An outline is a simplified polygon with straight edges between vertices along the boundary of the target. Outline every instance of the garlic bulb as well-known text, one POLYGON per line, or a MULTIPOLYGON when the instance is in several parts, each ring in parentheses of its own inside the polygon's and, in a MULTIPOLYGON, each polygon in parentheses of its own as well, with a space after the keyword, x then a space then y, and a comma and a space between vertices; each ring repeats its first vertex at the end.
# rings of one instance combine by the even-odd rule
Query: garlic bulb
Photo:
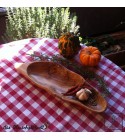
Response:
POLYGON ((83 89, 81 89, 76 93, 76 97, 81 101, 87 100, 88 99, 90 94, 92 93, 89 89, 85 88, 83 89))

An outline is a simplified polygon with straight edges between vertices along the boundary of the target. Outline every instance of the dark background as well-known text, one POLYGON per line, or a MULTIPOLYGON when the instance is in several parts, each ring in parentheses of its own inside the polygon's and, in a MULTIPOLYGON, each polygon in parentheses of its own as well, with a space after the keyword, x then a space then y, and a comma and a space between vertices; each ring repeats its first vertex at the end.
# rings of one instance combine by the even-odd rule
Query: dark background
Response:
POLYGON ((6 28, 6 13, 4 12, 0 12, 0 44, 4 43, 2 40, 2 36, 5 32, 6 28))
POLYGON ((71 12, 75 12, 78 18, 78 20, 77 24, 80 25, 80 32, 82 36, 94 36, 106 33, 117 32, 115 31, 125 30, 125 7, 71 7, 71 12), (124 22, 123 24, 119 24, 122 22, 124 22))
MULTIPOLYGON (((70 7, 71 14, 75 12, 78 18, 77 23, 79 26, 80 24, 80 32, 81 36, 97 36, 102 34, 114 32, 122 30, 125 30, 125 7, 70 7), (123 24, 120 23, 123 22, 123 24)), ((6 13, 4 12, 0 12, 0 43, 5 43, 2 40, 1 36, 4 34, 6 25, 6 13)))

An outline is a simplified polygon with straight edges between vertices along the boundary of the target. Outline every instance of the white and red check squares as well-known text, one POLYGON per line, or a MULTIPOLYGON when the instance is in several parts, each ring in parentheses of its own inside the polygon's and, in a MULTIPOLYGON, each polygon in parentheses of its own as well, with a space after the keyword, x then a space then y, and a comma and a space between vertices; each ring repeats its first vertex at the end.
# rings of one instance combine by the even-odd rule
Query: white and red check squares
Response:
MULTIPOLYGON (((117 66, 109 60, 102 56, 100 63, 98 68, 96 68, 96 72, 102 77, 103 77, 110 91, 110 95, 106 99, 108 103, 108 108, 104 113, 100 114, 96 114, 83 109, 83 110, 76 108, 70 104, 64 102, 57 98, 55 98, 42 89, 39 88, 33 85, 26 79, 22 75, 18 74, 13 65, 17 62, 28 62, 32 60, 30 56, 26 55, 31 51, 34 51, 45 54, 50 56, 58 54, 58 39, 36 38, 34 39, 29 39, 13 42, 6 44, 0 45, 0 131, 29 131, 27 132, 34 131, 46 131, 44 132, 51 131, 111 131, 125 131, 125 123, 122 122, 125 120, 125 73, 117 66), (113 118, 111 117, 116 115, 117 119, 113 118)), ((97 83, 94 82, 90 83, 99 90, 97 83)), ((78 55, 75 60, 79 61, 78 55)))

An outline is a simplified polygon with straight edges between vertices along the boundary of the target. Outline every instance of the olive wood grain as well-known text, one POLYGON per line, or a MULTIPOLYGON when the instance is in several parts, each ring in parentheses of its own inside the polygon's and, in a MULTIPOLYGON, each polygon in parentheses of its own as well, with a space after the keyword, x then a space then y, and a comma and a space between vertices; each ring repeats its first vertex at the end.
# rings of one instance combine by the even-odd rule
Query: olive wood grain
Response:
POLYGON ((78 74, 70 70, 59 64, 52 62, 32 62, 30 63, 16 63, 15 66, 16 70, 26 78, 29 80, 34 84, 40 88, 44 89, 45 90, 49 93, 55 97, 56 96, 65 101, 68 102, 69 102, 76 106, 75 107, 79 108, 80 107, 99 113, 105 111, 107 104, 106 100, 90 85, 88 84, 91 88, 93 88, 96 98, 97 105, 95 106, 85 103, 81 102, 78 100, 70 96, 66 96, 62 93, 65 93, 74 87, 76 87, 79 85, 83 86, 86 82, 84 78, 78 74))

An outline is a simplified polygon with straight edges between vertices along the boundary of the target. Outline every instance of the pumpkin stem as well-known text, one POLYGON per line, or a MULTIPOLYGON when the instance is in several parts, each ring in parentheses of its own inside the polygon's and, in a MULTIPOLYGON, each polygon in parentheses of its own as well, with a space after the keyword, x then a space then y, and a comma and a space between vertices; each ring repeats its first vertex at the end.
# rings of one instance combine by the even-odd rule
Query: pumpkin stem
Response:
POLYGON ((87 50, 86 53, 89 55, 93 54, 90 52, 92 51, 87 50))

